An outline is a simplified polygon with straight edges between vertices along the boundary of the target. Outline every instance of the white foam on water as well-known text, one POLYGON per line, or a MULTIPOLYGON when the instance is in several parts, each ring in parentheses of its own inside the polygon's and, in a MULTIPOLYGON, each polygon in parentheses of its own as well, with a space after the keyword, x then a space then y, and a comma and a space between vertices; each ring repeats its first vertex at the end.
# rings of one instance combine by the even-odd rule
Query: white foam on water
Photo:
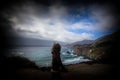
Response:
POLYGON ((89 59, 85 59, 81 56, 80 56, 76 58, 68 59, 63 61, 63 64, 67 65, 70 64, 74 64, 82 62, 91 61, 89 59))

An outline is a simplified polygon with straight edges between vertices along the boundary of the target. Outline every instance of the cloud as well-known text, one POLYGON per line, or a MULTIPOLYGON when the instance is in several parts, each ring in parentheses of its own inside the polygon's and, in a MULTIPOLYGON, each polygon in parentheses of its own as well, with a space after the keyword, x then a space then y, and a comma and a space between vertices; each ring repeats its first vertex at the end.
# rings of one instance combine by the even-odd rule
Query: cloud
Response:
MULTIPOLYGON (((114 29, 115 25, 114 27, 115 23, 115 17, 112 13, 112 10, 109 9, 110 7, 103 5, 104 6, 97 5, 93 5, 89 7, 88 10, 86 17, 79 18, 81 19, 76 22, 70 25, 71 29, 75 30, 79 29, 88 31, 92 31, 105 32, 109 31, 114 29)), ((81 9, 80 10, 82 13, 81 9)), ((79 16, 81 16, 80 14, 79 16)))
POLYGON ((25 36, 29 36, 30 37, 42 39, 53 40, 66 42, 70 41, 68 42, 72 42, 86 39, 90 39, 94 36, 92 34, 84 33, 80 34, 76 34, 68 31, 65 27, 66 26, 68 26, 68 24, 61 21, 62 20, 57 21, 59 20, 55 20, 55 23, 51 18, 47 19, 40 19, 36 17, 32 17, 33 21, 32 20, 32 24, 19 24, 19 21, 18 23, 16 19, 15 22, 13 19, 14 24, 15 23, 13 27, 16 31, 18 31, 21 35, 25 36), (53 23, 52 25, 49 23, 53 23))
MULTIPOLYGON (((29 5, 25 5, 19 8, 17 6, 15 11, 17 11, 16 14, 12 15, 11 16, 9 19, 11 21, 12 25, 12 27, 16 32, 22 36, 30 37, 35 38, 48 40, 52 40, 66 42, 71 42, 80 41, 86 39, 92 39, 96 36, 94 35, 96 34, 88 33, 88 31, 95 31, 99 32, 106 31, 111 28, 112 24, 114 18, 108 12, 106 8, 104 11, 104 9, 100 7, 96 7, 98 8, 91 6, 93 7, 88 8, 90 14, 84 17, 84 18, 80 15, 78 14, 74 16, 70 17, 69 14, 68 8, 71 9, 68 7, 60 5, 45 6, 41 6, 34 4, 27 4, 29 5), (80 19, 75 22, 71 23, 70 22, 70 18, 72 19, 76 16, 80 19), (68 30, 80 30, 78 29, 83 30, 85 31, 80 33, 71 32, 68 30), (69 20, 65 18, 69 17, 69 19, 69 20)), ((81 10, 80 11, 81 13, 81 10)))
POLYGON ((71 25, 70 24, 71 29, 76 30, 78 29, 90 31, 90 30, 94 30, 95 29, 94 26, 95 24, 96 23, 92 24, 94 23, 83 22, 85 21, 80 21, 76 23, 75 23, 71 25))
POLYGON ((99 23, 94 25, 96 30, 99 31, 103 31, 103 32, 112 30, 116 27, 114 26, 116 21, 115 20, 115 16, 113 14, 113 8, 111 6, 107 5, 103 5, 99 6, 93 5, 91 8, 92 15, 91 16, 97 20, 99 21, 99 23))

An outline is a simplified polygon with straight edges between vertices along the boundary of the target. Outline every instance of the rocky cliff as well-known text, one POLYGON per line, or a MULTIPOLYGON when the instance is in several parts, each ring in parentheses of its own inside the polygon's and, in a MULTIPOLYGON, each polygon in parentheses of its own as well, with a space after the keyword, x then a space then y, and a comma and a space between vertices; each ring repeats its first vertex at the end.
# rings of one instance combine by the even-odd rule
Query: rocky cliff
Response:
POLYGON ((91 48, 92 47, 86 46, 88 47, 81 47, 77 46, 73 48, 73 50, 74 54, 79 55, 83 55, 88 56, 90 52, 91 48))
POLYGON ((102 38, 99 38, 92 42, 93 43, 87 46, 82 45, 84 46, 75 46, 73 47, 74 53, 75 54, 79 55, 83 55, 90 58, 91 59, 96 60, 102 62, 108 62, 112 63, 110 62, 116 63, 114 62, 118 61, 119 57, 120 57, 118 53, 120 52, 119 50, 120 46, 120 41, 119 43, 120 39, 120 34, 119 36, 120 32, 120 31, 116 31, 118 32, 115 32, 109 35, 101 37, 102 38))

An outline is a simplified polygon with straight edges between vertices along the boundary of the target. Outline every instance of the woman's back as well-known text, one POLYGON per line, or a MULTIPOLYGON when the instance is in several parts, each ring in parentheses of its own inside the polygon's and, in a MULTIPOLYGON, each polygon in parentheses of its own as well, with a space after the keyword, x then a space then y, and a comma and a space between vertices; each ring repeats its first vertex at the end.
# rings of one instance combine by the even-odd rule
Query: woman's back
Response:
POLYGON ((61 46, 57 43, 58 44, 54 44, 52 48, 52 53, 51 51, 52 55, 52 66, 53 70, 59 70, 60 67, 62 63, 60 58, 60 54, 61 46))

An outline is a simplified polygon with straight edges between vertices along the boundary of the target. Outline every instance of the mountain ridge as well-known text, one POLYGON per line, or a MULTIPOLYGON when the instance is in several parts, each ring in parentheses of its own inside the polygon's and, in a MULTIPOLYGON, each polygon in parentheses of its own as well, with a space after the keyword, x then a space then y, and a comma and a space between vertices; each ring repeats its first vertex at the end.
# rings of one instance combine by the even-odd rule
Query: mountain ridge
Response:
POLYGON ((89 45, 95 40, 81 40, 83 41, 79 41, 69 44, 65 45, 69 47, 76 46, 80 46, 89 45))

